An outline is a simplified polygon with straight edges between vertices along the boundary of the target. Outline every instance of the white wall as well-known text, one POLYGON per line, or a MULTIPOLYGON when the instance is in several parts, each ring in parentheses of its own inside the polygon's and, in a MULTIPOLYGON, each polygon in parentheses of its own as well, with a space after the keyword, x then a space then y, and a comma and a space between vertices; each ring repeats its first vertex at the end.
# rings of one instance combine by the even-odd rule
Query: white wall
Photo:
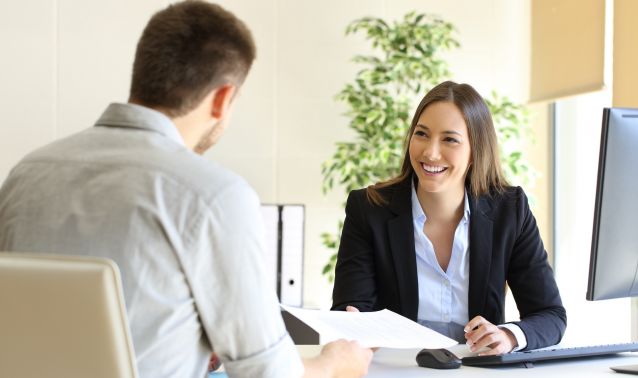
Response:
MULTIPOLYGON (((494 88, 518 101, 527 100, 529 68, 529 0, 324 0, 225 0, 220 3, 234 12, 250 26, 258 44, 258 58, 237 102, 231 126, 222 140, 207 156, 224 164, 244 176, 256 188, 264 203, 300 203, 306 205, 305 256, 305 306, 326 307, 330 302, 331 285, 319 274, 329 255, 320 244, 319 233, 333 230, 342 213, 340 206, 346 196, 338 191, 322 196, 320 165, 334 151, 334 143, 350 137, 343 107, 332 98, 359 68, 349 61, 356 53, 366 53, 367 46, 361 37, 344 37, 344 29, 349 22, 362 16, 377 16, 395 19, 412 10, 437 14, 457 25, 462 48, 449 56, 454 80, 471 83, 484 95, 494 88)), ((27 2, 0 0, 0 44, 3 48, 0 71, 0 182, 23 155, 40 145, 90 126, 109 101, 126 101, 135 43, 152 12, 164 6, 166 1, 35 0, 27 2)))

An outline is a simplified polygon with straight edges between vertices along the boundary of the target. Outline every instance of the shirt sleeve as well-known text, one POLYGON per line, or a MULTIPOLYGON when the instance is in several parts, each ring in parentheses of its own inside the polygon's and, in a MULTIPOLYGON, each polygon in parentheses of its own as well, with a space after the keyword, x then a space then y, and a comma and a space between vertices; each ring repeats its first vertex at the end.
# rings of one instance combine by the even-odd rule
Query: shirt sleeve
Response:
POLYGON ((208 340, 224 365, 229 376, 272 377, 300 377, 303 373, 303 365, 300 357, 284 326, 274 285, 267 275, 264 263, 265 235, 259 200, 256 194, 245 182, 239 180, 224 189, 210 204, 202 204, 208 210, 202 212, 203 216, 191 227, 193 240, 189 243, 195 247, 187 252, 199 254, 186 268, 199 316, 208 340))
POLYGON ((524 333, 518 325, 511 323, 507 323, 497 326, 500 328, 505 328, 511 331, 514 336, 516 340, 518 345, 511 351, 513 352, 518 351, 524 349, 527 345, 527 340, 524 333))

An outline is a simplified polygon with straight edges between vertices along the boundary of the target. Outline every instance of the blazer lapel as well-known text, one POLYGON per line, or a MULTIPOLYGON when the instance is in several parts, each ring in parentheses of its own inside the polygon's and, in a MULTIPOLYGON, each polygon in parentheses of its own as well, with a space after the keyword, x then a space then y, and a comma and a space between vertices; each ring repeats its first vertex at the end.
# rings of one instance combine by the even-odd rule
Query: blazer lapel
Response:
POLYGON ((400 185, 396 187, 391 200, 389 208, 397 216, 389 220, 387 224, 391 252, 395 267, 398 290, 403 315, 415 321, 417 320, 418 308, 418 286, 416 266, 416 260, 411 202, 410 181, 405 185, 400 185))
POLYGON ((471 197, 470 204, 470 235, 469 239, 470 251, 470 266, 469 289, 468 314, 470 319, 484 312, 487 290, 487 286, 490 272, 492 253, 493 222, 489 217, 491 210, 491 203, 487 197, 483 196, 477 198, 471 197))

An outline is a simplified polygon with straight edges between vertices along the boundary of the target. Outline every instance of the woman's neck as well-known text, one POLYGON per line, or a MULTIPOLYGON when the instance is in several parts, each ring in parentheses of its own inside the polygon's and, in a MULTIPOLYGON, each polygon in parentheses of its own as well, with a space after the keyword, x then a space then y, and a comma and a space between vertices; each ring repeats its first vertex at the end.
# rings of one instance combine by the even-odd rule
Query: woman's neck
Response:
POLYGON ((463 216, 465 197, 465 188, 461 187, 456 190, 437 193, 426 192, 417 186, 417 196, 421 206, 428 219, 428 220, 435 221, 458 223, 463 216))

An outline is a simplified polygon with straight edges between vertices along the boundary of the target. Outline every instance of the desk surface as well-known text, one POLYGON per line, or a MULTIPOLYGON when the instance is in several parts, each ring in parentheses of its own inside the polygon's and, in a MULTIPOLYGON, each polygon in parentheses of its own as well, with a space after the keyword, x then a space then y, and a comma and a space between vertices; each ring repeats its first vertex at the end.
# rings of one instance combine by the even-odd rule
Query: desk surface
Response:
MULTIPOLYGON (((541 362, 535 363, 533 368, 526 369, 520 365, 515 365, 485 368, 462 366, 458 369, 448 370, 441 370, 422 368, 418 367, 414 359, 417 351, 380 349, 375 354, 367 376, 372 378, 383 377, 456 377, 460 376, 467 377, 500 377, 571 378, 594 377, 607 377, 628 378, 634 375, 619 374, 611 370, 609 366, 628 365, 638 365, 638 353, 626 353, 601 357, 541 362)), ((321 347, 316 345, 297 345, 302 357, 311 357, 318 354, 321 347)))

